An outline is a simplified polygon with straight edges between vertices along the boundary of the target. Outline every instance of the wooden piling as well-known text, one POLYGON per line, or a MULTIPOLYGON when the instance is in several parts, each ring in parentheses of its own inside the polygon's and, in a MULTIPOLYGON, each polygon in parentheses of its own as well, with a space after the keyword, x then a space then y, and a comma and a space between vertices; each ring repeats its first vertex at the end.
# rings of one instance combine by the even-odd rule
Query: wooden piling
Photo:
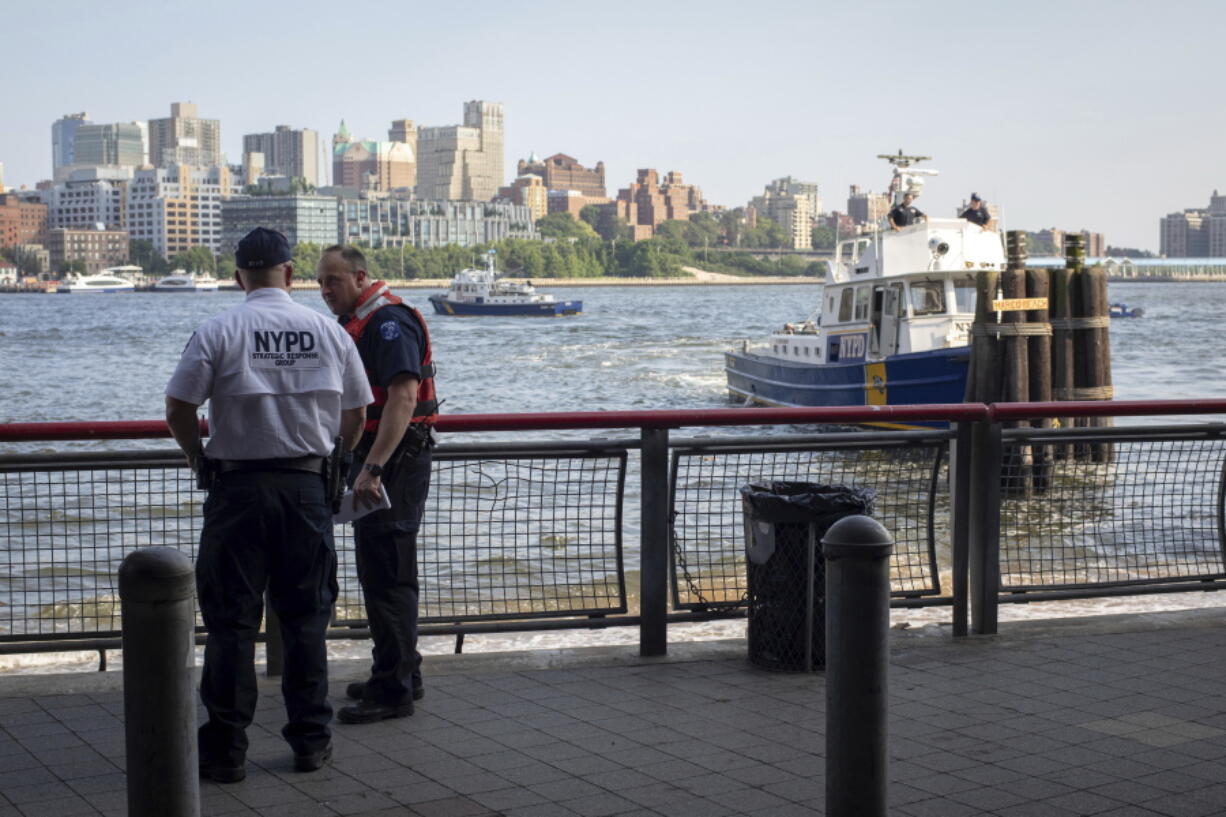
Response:
MULTIPOLYGON (((1050 324, 1050 278, 1048 269, 1031 268, 1026 270, 1026 293, 1028 298, 1041 299, 1048 304, 1048 308, 1031 310, 1028 314, 1028 321, 1035 333, 1029 337, 1029 400, 1036 402, 1050 402, 1052 398, 1052 340, 1050 324)), ((1033 446, 1032 457, 1032 484, 1035 492, 1045 492, 1048 486, 1051 466, 1050 445, 1033 446)), ((1038 428, 1052 428, 1053 418, 1042 418, 1031 422, 1032 426, 1038 428)))
POLYGON ((1001 376, 1000 343, 997 334, 996 314, 991 303, 997 298, 1000 271, 990 270, 979 270, 976 274, 976 312, 971 331, 971 357, 966 394, 966 402, 994 403, 1001 399, 1001 376))
MULTIPOLYGON (((1086 270, 1083 279, 1083 288, 1090 322, 1085 331, 1086 372, 1087 380, 1081 399, 1090 400, 1113 400, 1110 363, 1108 282, 1105 269, 1099 265, 1086 270)), ((1090 458, 1095 462, 1110 462, 1113 456, 1112 446, 1107 443, 1096 443, 1089 448, 1090 458)), ((1088 427, 1106 427, 1114 424, 1111 417, 1089 418, 1088 427)))
MULTIPOLYGON (((1072 305, 1071 276, 1084 264, 1079 235, 1075 245, 1068 243, 1074 237, 1070 235, 1066 241, 1066 266, 1050 271, 1050 299, 1049 318, 1052 328, 1051 356, 1052 374, 1052 398, 1057 401, 1068 401, 1074 398, 1074 333, 1072 327, 1073 309, 1072 305)), ((1057 459, 1065 459, 1073 454, 1068 445, 1061 445, 1052 447, 1052 454, 1057 459)), ((1071 428, 1074 424, 1072 418, 1066 416, 1056 418, 1055 423, 1059 428, 1071 428)))
MULTIPOLYGON (((1030 384, 1028 342, 1030 338, 1025 334, 1026 310, 1002 310, 1002 331, 1004 350, 1004 398, 1006 402, 1028 402, 1030 398, 1030 384)), ((1009 231, 1006 236, 1007 262, 1001 281, 1002 296, 1006 299, 1025 299, 1027 289, 1025 231, 1009 231)), ((1010 446, 1005 449, 1004 489, 1010 493, 1030 494, 1032 467, 1032 456, 1029 446, 1010 446)), ((1022 421, 1005 422, 1006 428, 1022 425, 1022 421)))

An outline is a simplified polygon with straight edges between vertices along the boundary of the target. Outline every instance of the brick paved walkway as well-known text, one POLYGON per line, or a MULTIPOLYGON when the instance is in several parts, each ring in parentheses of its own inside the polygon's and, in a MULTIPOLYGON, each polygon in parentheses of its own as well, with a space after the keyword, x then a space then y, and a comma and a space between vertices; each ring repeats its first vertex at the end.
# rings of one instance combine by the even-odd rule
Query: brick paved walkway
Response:
MULTIPOLYGON (((538 817, 792 815, 824 813, 824 677, 766 673, 746 665, 743 642, 678 645, 668 661, 642 662, 625 648, 427 659, 428 693, 414 717, 367 726, 335 726, 335 765, 315 774, 296 774, 279 733, 282 711, 274 684, 265 684, 252 737, 247 780, 236 785, 201 784, 204 815, 393 815, 538 817)), ((1226 613, 1203 611, 1197 614, 1130 616, 1043 626, 1007 624, 1005 637, 959 641, 897 633, 891 648, 891 814, 910 817, 1107 815, 1189 817, 1226 813, 1226 613)), ((116 674, 0 678, 0 816, 125 815, 122 702, 116 674)), ((362 666, 333 664, 335 684, 360 677, 362 666)))

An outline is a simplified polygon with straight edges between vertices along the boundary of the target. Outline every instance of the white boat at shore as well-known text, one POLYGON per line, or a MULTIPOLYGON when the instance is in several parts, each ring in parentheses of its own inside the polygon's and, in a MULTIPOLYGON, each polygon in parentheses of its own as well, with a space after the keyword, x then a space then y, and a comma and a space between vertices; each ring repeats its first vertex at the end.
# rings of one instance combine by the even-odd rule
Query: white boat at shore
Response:
POLYGON ((170 274, 160 279, 152 285, 151 290, 155 292, 216 292, 219 288, 219 282, 210 275, 188 273, 183 270, 176 270, 170 274))
POLYGON ((68 294, 91 293, 107 294, 135 292, 136 287, 132 280, 122 276, 121 272, 140 268, 130 267, 107 268, 96 274, 83 276, 71 275, 57 286, 56 292, 68 294))

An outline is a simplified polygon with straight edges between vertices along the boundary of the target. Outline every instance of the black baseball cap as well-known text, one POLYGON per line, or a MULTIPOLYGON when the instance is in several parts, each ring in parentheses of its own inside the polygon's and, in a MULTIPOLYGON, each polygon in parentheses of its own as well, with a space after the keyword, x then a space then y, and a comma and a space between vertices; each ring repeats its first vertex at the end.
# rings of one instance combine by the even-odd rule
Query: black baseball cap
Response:
POLYGON ((250 270, 266 269, 292 260, 292 254, 287 237, 279 231, 257 227, 239 241, 235 254, 236 265, 239 269, 250 270))
POLYGON ((982 200, 977 193, 973 192, 970 197, 971 202, 981 202, 982 200))

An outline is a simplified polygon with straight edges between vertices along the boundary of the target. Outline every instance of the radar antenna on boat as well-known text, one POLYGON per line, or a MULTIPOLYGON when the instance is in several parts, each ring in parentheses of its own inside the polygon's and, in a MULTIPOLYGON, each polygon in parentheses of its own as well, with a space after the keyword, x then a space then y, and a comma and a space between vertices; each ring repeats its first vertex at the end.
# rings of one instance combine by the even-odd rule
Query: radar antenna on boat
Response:
POLYGON ((898 154, 878 154, 877 158, 885 159, 897 167, 901 168, 905 168, 922 161, 931 160, 932 157, 915 155, 905 155, 900 147, 898 154))
POLYGON ((918 199, 923 190, 924 181, 923 177, 939 175, 939 171, 932 169, 911 167, 919 162, 931 160, 931 156, 907 155, 900 148, 897 154, 878 154, 877 158, 885 159, 894 166, 893 173, 888 189, 892 205, 901 203, 905 195, 909 194, 918 199))

